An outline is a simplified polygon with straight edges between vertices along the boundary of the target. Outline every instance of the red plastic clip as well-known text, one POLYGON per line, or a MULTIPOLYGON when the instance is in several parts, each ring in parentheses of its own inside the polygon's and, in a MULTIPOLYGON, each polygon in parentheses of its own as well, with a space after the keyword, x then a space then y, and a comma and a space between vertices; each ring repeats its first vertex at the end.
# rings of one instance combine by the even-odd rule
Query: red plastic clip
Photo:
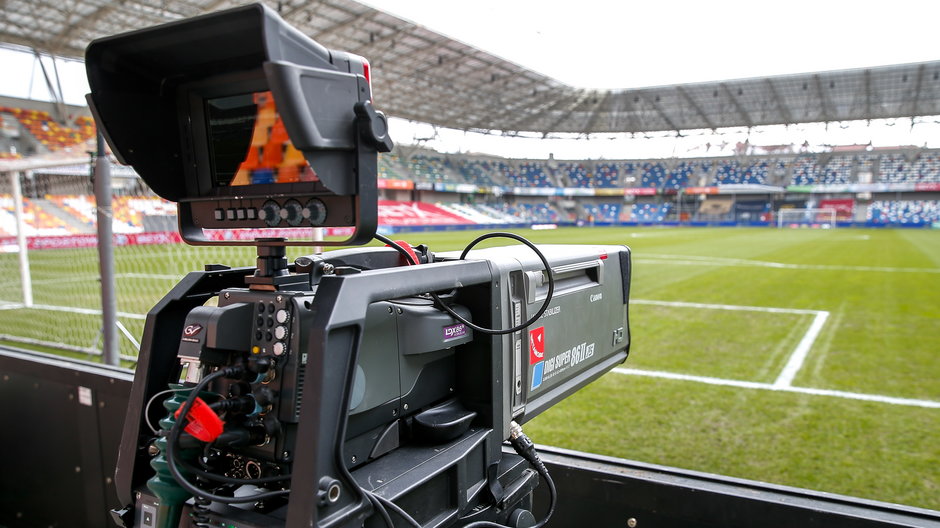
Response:
MULTIPOLYGON (((224 427, 224 423, 220 417, 201 398, 197 397, 194 401, 186 417, 188 423, 183 430, 199 440, 206 442, 213 442, 223 431, 224 427)), ((178 419, 182 407, 176 411, 174 416, 178 419)))
MULTIPOLYGON (((403 258, 406 265, 416 265, 420 263, 420 261, 417 255, 411 246, 406 241, 400 240, 392 241, 407 253, 413 259, 413 263, 403 258)), ((387 248, 392 246, 386 245, 387 248)))

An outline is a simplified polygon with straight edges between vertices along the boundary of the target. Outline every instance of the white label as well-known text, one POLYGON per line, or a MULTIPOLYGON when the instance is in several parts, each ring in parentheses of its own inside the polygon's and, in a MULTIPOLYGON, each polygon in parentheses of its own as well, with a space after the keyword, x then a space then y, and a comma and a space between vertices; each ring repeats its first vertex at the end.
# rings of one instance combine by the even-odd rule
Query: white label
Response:
POLYGON ((81 405, 89 406, 93 406, 93 400, 92 391, 89 387, 79 386, 78 389, 78 400, 81 405))

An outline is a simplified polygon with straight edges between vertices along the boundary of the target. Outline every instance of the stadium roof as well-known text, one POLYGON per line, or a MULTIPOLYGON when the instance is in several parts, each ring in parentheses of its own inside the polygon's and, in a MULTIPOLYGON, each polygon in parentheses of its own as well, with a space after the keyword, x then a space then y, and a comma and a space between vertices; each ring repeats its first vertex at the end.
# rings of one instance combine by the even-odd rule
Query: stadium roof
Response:
MULTIPOLYGON (((273 4, 284 18, 326 46, 362 54, 372 62, 376 105, 392 116, 463 130, 584 134, 683 130, 940 115, 940 61, 881 67, 622 90, 592 90, 573 87, 400 18, 350 0, 282 0, 273 4)), ((158 4, 140 0, 6 0, 0 3, 0 40, 67 57, 81 57, 91 39, 240 5, 230 0, 164 0, 158 4)))

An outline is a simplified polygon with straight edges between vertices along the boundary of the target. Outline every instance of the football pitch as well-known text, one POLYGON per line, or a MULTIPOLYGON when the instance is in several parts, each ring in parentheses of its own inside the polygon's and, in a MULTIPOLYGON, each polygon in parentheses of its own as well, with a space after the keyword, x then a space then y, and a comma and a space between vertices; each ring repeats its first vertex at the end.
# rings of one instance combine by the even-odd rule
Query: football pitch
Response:
MULTIPOLYGON (((632 247, 634 264, 630 303, 631 355, 623 365, 535 419, 527 427, 528 434, 539 443, 660 464, 935 509, 940 507, 940 230, 720 228, 599 228, 517 231, 536 243, 587 243, 624 244, 632 247)), ((42 250, 29 253, 35 308, 24 308, 16 254, 0 254, 0 339, 19 347, 26 341, 68 343, 77 349, 71 355, 86 358, 96 344, 101 321, 95 250, 42 250)), ((253 248, 195 248, 173 245, 117 248, 118 306, 123 330, 121 353, 131 358, 142 331, 144 314, 187 272, 211 262, 239 266, 254 265, 253 248)), ((435 251, 462 249, 479 231, 398 234, 413 244, 426 243, 435 251)), ((288 258, 304 254, 294 248, 288 258)))

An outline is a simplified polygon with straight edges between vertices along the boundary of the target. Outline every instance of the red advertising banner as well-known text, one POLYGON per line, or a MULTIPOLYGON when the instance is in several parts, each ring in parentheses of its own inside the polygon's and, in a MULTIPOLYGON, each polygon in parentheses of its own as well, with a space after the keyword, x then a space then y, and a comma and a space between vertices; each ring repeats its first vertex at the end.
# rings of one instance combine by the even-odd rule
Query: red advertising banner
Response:
POLYGON ((378 179, 378 188, 383 189, 406 190, 410 190, 414 188, 414 182, 409 180, 380 179, 378 179))
POLYGON ((819 208, 824 209, 836 210, 836 217, 839 219, 851 219, 854 213, 854 208, 855 204, 853 199, 831 199, 827 200, 821 200, 819 203, 819 208))
MULTIPOLYGON (((227 240, 252 240, 259 238, 279 237, 298 238, 298 234, 305 230, 304 238, 312 238, 312 228, 304 229, 254 229, 226 231, 222 230, 206 230, 206 236, 213 240, 223 242, 227 240)), ((27 237, 27 250, 90 248, 97 246, 97 235, 66 235, 64 236, 34 237, 27 237)), ((177 232, 168 231, 130 234, 114 234, 113 239, 116 246, 155 245, 181 243, 182 239, 177 232)), ((17 250, 17 237, 2 237, 0 241, 0 252, 9 252, 17 250)), ((354 228, 325 228, 325 236, 349 236, 354 228)))
POLYGON ((475 223, 468 219, 457 215, 431 204, 420 202, 405 202, 380 200, 378 207, 379 225, 404 226, 429 225, 462 225, 475 223))
POLYGON ((682 190, 686 194, 695 194, 704 195, 719 194, 719 187, 689 187, 682 190))

